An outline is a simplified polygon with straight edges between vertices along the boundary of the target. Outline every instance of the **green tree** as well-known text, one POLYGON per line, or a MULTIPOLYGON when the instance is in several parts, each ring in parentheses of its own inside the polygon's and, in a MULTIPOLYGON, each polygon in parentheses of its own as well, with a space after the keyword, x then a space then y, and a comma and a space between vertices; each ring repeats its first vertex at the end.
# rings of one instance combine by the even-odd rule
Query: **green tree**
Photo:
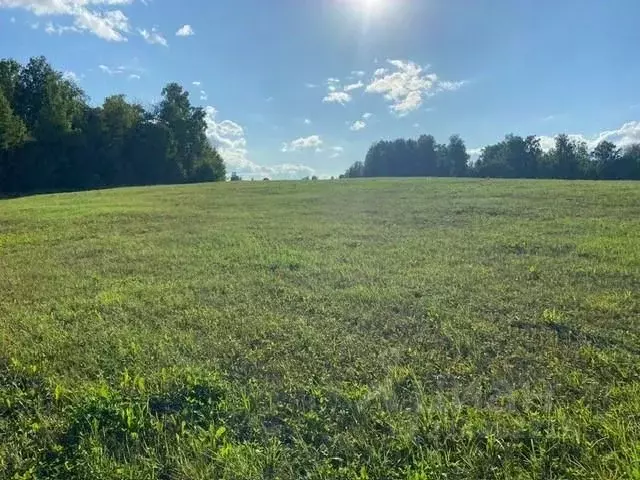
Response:
POLYGON ((538 165, 542 156, 542 151, 540 147, 539 140, 535 136, 530 136, 525 139, 519 136, 507 135, 503 141, 496 144, 485 147, 474 168, 476 175, 483 176, 510 178, 533 178, 537 175, 538 165))
POLYGON ((364 176, 365 164, 361 161, 357 161, 347 169, 343 177, 350 178, 358 178, 364 176))
POLYGON ((616 179, 616 169, 621 157, 621 150, 614 144, 605 140, 599 143, 594 149, 591 155, 594 163, 595 163, 598 177, 608 179, 616 179))
POLYGON ((39 141, 56 141, 59 135, 70 132, 76 115, 80 113, 84 103, 83 92, 72 82, 63 78, 62 74, 53 70, 44 57, 31 58, 25 67, 21 70, 15 94, 15 111, 24 121, 32 135, 39 141))
POLYGON ((226 177, 226 168, 223 159, 216 149, 207 141, 203 145, 203 150, 199 160, 196 164, 193 172, 190 178, 190 181, 197 182, 202 182, 223 181, 226 177))
POLYGON ((0 92, 3 93, 10 105, 14 106, 16 93, 18 88, 22 67, 17 61, 10 59, 6 60, 0 60, 0 92))
POLYGON ((467 173, 469 157, 465 144, 459 135, 454 135, 450 137, 446 150, 446 161, 450 176, 465 176, 467 173))
POLYGON ((167 125, 147 120, 136 125, 123 156, 126 160, 119 165, 118 180, 119 184, 132 185, 144 185, 178 183, 185 182, 180 167, 175 161, 175 144, 172 131, 167 125))
POLYGON ((555 140, 555 147, 548 153, 549 163, 551 170, 551 176, 558 178, 569 179, 575 179, 579 177, 580 171, 580 159, 578 147, 576 143, 570 139, 568 135, 564 134, 559 134, 555 140))
POLYGON ((506 161, 504 153, 505 146, 504 142, 500 142, 500 143, 484 147, 481 154, 474 167, 476 175, 484 177, 510 177, 513 173, 511 169, 506 161))
POLYGON ((538 173, 543 156, 543 151, 540 144, 540 138, 529 134, 524 141, 524 155, 520 167, 520 176, 527 178, 537 178, 538 173))
MULTIPOLYGON (((141 157, 150 156, 152 152, 146 153, 130 144, 141 143, 150 148, 148 141, 149 133, 140 126, 145 119, 145 112, 142 106, 128 103, 124 95, 114 95, 106 98, 99 113, 101 130, 95 140, 101 148, 96 167, 98 175, 105 184, 126 184, 149 183, 139 176, 144 176, 137 164, 141 162, 141 157), (136 151, 135 156, 130 152, 136 151)), ((164 163, 166 152, 159 157, 155 157, 155 162, 164 163)), ((154 156, 159 154, 157 146, 152 146, 154 156)), ((164 143, 159 141, 160 146, 164 143)))
POLYGON ((224 180, 225 168, 223 160, 207 139, 205 111, 190 105, 187 94, 179 84, 170 84, 162 91, 163 99, 153 112, 146 111, 141 105, 127 102, 125 95, 114 95, 106 98, 101 107, 88 106, 84 93, 75 83, 64 78, 62 74, 54 70, 44 57, 30 59, 24 67, 13 60, 0 60, 0 189, 4 191, 23 192, 77 189, 106 186, 224 180))
POLYGON ((640 180, 640 144, 633 144, 626 146, 616 168, 617 178, 624 179, 629 179, 640 180))
POLYGON ((0 191, 13 191, 14 189, 12 182, 16 168, 15 161, 15 150, 23 144, 27 137, 27 131, 26 127, 22 121, 13 111, 9 102, 2 91, 0 91, 0 191))
POLYGON ((9 102, 4 93, 0 91, 0 151, 6 151, 14 149, 22 144, 27 139, 27 130, 24 123, 13 111, 9 102))
POLYGON ((342 177, 419 176, 459 176, 468 175, 510 178, 621 179, 640 179, 640 144, 628 145, 623 152, 610 142, 603 142, 595 148, 593 152, 589 152, 586 143, 563 134, 556 136, 554 148, 547 152, 543 152, 539 138, 531 135, 524 138, 509 134, 500 142, 484 147, 478 160, 472 165, 467 164, 469 157, 463 140, 457 135, 452 136, 448 144, 438 144, 431 135, 423 135, 416 141, 412 139, 400 139, 376 142, 369 149, 363 162, 354 162, 342 177))
POLYGON ((191 105, 189 99, 189 93, 176 83, 170 83, 162 91, 163 98, 158 107, 158 120, 167 125, 172 133, 173 140, 175 144, 175 161, 180 166, 185 180, 191 180, 199 159, 205 154, 209 153, 210 145, 206 136, 206 115, 203 109, 191 105))
POLYGON ((418 159, 415 172, 417 176, 434 176, 438 174, 438 145, 435 139, 432 135, 422 135, 418 138, 417 145, 417 159, 418 159))

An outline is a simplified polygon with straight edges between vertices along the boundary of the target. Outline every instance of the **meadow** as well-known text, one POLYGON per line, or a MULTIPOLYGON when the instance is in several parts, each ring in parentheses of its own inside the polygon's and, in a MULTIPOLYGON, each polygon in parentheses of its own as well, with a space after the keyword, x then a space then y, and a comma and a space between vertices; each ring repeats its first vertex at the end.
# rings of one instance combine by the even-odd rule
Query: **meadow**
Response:
POLYGON ((0 200, 0 479, 473 479, 640 479, 640 184, 631 182, 582 182, 530 180, 381 179, 307 182, 247 182, 117 189, 0 200))

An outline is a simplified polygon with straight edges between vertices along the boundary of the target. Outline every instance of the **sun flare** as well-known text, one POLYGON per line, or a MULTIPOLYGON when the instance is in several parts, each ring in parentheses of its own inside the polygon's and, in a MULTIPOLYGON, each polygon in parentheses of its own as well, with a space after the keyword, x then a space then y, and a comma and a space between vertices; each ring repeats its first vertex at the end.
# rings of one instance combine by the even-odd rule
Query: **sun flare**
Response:
POLYGON ((371 15, 379 13, 383 10, 390 0, 350 0, 354 7, 355 7, 364 13, 371 15))
POLYGON ((374 9, 378 8, 383 4, 384 0, 358 0, 368 9, 374 9))

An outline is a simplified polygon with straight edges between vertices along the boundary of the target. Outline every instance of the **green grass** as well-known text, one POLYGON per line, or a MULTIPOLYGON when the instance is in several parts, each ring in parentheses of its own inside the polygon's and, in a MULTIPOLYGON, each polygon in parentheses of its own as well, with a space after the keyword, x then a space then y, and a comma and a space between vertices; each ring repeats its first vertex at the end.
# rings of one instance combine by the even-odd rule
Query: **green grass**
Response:
POLYGON ((299 479, 640 478, 640 183, 423 179, 319 182, 245 182, 211 185, 141 188, 43 196, 0 201, 0 479, 299 479))

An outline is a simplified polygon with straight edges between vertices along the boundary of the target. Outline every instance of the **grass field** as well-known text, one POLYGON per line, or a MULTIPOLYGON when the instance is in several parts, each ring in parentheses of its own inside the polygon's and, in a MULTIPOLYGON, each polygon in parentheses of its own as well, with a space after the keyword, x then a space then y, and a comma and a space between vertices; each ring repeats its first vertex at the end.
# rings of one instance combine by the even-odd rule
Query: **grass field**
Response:
POLYGON ((425 179, 303 182, 254 182, 126 189, 0 200, 0 478, 5 479, 467 479, 640 478, 640 183, 456 180, 425 179))

